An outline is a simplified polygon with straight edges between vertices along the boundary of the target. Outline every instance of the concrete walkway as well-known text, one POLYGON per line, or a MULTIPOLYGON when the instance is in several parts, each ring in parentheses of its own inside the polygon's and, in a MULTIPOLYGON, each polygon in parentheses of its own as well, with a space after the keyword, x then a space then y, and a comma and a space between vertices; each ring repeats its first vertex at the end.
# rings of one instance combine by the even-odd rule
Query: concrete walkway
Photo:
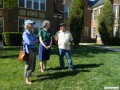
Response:
POLYGON ((111 50, 116 52, 120 52, 120 48, 117 48, 108 46, 104 46, 100 45, 102 46, 99 45, 86 43, 81 43, 78 45, 87 45, 99 48, 104 49, 111 50))

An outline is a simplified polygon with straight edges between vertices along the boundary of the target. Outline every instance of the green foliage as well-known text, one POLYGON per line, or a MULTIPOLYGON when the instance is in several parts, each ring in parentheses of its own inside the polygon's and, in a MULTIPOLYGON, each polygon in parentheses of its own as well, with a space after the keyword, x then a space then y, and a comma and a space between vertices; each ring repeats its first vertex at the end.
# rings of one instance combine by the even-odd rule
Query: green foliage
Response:
POLYGON ((84 1, 82 0, 71 0, 70 9, 69 17, 68 21, 68 25, 71 32, 73 36, 74 42, 73 40, 74 44, 78 45, 76 44, 79 44, 81 37, 83 23, 84 15, 84 1))
POLYGON ((22 38, 22 34, 17 32, 4 32, 3 34, 3 38, 6 45, 9 46, 20 46, 21 44, 22 38))
POLYGON ((8 9, 16 7, 18 3, 18 0, 4 0, 4 2, 5 8, 9 8, 8 9))
POLYGON ((113 38, 113 32, 114 18, 114 14, 113 7, 110 1, 111 0, 106 0, 100 14, 98 18, 99 25, 98 26, 98 30, 101 36, 101 37, 103 44, 111 44, 111 42, 113 38))

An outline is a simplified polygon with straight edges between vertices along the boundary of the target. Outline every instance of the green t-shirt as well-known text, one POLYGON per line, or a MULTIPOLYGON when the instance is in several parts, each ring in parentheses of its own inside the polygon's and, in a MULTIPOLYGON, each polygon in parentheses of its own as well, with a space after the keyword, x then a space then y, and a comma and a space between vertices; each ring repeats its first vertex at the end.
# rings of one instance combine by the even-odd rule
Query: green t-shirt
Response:
POLYGON ((46 31, 43 29, 41 29, 38 36, 41 36, 43 41, 46 42, 47 41, 51 41, 51 36, 52 38, 51 33, 50 31, 46 31))

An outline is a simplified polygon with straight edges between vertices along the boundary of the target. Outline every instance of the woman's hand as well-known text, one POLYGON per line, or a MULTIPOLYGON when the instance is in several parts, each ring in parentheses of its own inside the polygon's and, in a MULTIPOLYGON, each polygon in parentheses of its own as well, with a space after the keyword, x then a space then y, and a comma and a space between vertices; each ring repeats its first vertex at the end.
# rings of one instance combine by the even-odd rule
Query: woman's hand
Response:
POLYGON ((51 46, 46 46, 45 48, 48 50, 51 46))

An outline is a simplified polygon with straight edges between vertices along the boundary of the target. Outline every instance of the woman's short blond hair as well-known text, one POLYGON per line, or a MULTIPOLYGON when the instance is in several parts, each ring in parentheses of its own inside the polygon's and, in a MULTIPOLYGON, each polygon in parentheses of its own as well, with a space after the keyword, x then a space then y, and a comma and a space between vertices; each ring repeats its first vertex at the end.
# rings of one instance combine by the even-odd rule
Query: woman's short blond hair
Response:
POLYGON ((49 24, 50 24, 50 21, 49 20, 45 20, 42 25, 43 29, 44 28, 49 24))

